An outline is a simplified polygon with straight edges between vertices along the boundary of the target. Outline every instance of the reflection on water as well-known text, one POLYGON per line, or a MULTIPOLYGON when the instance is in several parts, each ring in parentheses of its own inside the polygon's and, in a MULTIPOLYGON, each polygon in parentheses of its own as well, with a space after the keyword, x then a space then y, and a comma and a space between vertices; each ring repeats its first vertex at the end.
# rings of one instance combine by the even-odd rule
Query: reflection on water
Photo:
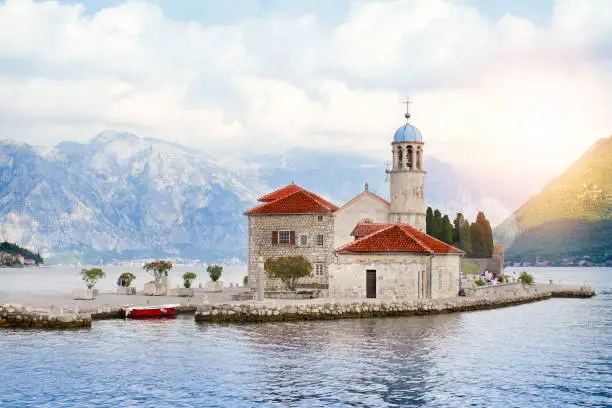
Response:
POLYGON ((599 295, 592 299, 555 299, 505 309, 423 317, 232 325, 226 324, 196 324, 191 316, 180 316, 174 320, 113 320, 96 322, 91 330, 75 332, 38 332, 0 331, 0 373, 11 373, 0 382, 0 406, 192 406, 215 407, 289 406, 312 407, 488 406, 610 406, 612 395, 612 314, 610 310, 612 270, 588 270, 590 282, 596 285, 599 295))

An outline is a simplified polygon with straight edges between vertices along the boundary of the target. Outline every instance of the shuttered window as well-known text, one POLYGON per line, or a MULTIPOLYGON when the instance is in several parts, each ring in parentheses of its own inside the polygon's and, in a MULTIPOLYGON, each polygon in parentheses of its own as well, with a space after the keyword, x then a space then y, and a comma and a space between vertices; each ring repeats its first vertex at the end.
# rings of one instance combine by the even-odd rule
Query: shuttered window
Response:
POLYGON ((290 231, 278 231, 279 240, 278 241, 279 244, 284 245, 290 244, 290 231))
POLYGON ((280 231, 272 231, 272 245, 295 245, 296 239, 295 231, 282 230, 280 231))

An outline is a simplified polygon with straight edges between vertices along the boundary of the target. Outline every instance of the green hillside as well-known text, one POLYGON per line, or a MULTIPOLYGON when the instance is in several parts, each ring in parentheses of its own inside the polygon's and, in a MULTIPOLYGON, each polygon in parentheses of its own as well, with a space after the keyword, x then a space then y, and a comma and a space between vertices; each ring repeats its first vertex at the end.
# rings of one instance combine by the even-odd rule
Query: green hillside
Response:
POLYGON ((17 255, 21 255, 25 258, 29 259, 33 259, 37 264, 43 263, 44 261, 42 257, 37 253, 35 253, 25 248, 20 247, 16 244, 7 242, 2 242, 0 245, 0 254, 17 255))
POLYGON ((599 140, 577 161, 562 175, 554 179, 538 194, 532 197, 511 216, 495 229, 496 240, 506 245, 506 259, 513 260, 535 259, 536 256, 557 261, 566 258, 577 258, 588 256, 598 263, 612 258, 612 137, 599 140))

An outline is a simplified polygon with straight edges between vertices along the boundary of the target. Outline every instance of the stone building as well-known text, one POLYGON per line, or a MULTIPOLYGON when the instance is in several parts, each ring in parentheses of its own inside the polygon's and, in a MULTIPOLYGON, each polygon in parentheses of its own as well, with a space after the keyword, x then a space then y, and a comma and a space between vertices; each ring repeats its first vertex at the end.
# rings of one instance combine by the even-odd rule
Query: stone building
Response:
MULTIPOLYGON (((319 288, 328 289, 329 296, 342 297, 406 298, 410 299, 454 297, 458 295, 462 251, 426 234, 425 171, 423 164, 424 143, 420 130, 408 123, 410 115, 406 113, 406 123, 395 131, 391 144, 393 164, 388 172, 390 181, 390 202, 370 192, 366 184, 364 190, 340 208, 294 183, 259 198, 261 204, 245 212, 249 219, 249 280, 255 288, 257 258, 260 253, 264 259, 302 255, 313 264, 313 275, 300 281, 301 287, 313 287, 313 283, 318 283, 319 288)), ((278 287, 281 283, 267 278, 266 288, 278 287)))
MULTIPOLYGON (((245 212, 249 219, 248 231, 249 235, 248 257, 249 261, 248 267, 250 287, 256 287, 256 261, 260 253, 264 259, 286 256, 303 256, 313 264, 313 273, 311 277, 303 278, 299 284, 311 287, 315 281, 323 288, 328 284, 328 267, 333 258, 334 250, 334 225, 333 212, 339 208, 315 194, 310 192, 295 184, 291 184, 258 199, 262 204, 245 212)), ((268 279, 266 287, 271 288, 280 286, 280 282, 268 279)))
POLYGON ((357 297, 380 298, 445 298, 457 296, 459 291, 460 267, 462 251, 436 239, 408 224, 396 223, 374 223, 367 222, 357 224, 352 233, 355 240, 335 249, 337 258, 330 268, 330 281, 329 296, 340 298, 357 297))

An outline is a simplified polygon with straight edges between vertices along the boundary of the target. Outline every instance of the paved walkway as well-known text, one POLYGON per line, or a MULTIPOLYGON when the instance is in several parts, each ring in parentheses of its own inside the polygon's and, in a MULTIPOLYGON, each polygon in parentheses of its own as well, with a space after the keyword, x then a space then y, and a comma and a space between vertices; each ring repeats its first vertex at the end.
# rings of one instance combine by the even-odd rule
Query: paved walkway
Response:
POLYGON ((8 303, 15 304, 19 304, 30 307, 39 308, 71 308, 78 307, 80 311, 94 310, 103 307, 108 307, 115 308, 126 305, 188 304, 197 305, 206 300, 211 303, 219 303, 230 302, 232 294, 237 294, 245 290, 242 288, 228 288, 221 292, 205 292, 204 289, 196 288, 194 297, 160 296, 146 296, 141 293, 134 295, 119 295, 115 293, 101 293, 93 300, 73 300, 71 294, 57 295, 13 295, 3 296, 0 300, 0 304, 8 303))

